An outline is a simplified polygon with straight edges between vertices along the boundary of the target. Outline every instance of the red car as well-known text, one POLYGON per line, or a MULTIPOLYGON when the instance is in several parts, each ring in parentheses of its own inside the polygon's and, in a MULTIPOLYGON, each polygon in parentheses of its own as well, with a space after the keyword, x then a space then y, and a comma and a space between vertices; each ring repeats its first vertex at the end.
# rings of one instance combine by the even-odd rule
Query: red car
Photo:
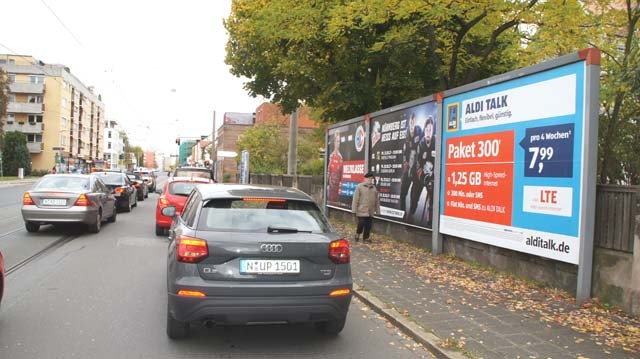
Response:
POLYGON ((0 304, 2 301, 3 293, 5 280, 4 277, 4 264, 3 259, 2 252, 0 252, 0 304))
POLYGON ((208 183, 212 183, 212 180, 206 178, 190 177, 174 177, 167 180, 162 193, 158 199, 156 209, 156 220, 155 231, 156 235, 165 235, 172 222, 172 217, 169 217, 162 215, 161 210, 166 207, 171 206, 176 206, 176 215, 180 214, 189 195, 192 189, 199 184, 208 183))

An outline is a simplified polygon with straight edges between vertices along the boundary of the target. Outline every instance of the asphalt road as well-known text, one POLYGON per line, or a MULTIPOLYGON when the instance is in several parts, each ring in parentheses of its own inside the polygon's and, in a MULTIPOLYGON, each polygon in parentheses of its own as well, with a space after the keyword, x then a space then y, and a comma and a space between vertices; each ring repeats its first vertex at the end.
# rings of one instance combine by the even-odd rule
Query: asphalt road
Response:
POLYGON ((26 233, 19 211, 23 187, 0 188, 0 247, 7 261, 7 269, 23 261, 22 266, 8 275, 5 295, 0 312, 0 358, 222 358, 271 357, 362 358, 432 358, 432 355, 354 298, 345 330, 337 337, 321 335, 311 325, 193 328, 191 338, 181 341, 170 341, 165 334, 166 292, 165 274, 167 239, 154 236, 154 213, 157 195, 153 194, 130 213, 118 213, 117 223, 105 224, 99 234, 88 234, 81 228, 57 229, 46 225, 36 234, 26 233), (36 257, 30 257, 53 244, 50 248, 36 257))

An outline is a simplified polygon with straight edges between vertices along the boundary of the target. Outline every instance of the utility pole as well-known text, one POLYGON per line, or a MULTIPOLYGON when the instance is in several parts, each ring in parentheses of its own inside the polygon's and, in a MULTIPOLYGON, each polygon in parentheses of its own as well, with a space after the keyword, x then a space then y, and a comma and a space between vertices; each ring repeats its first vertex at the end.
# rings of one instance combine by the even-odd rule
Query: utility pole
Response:
POLYGON ((215 135, 216 125, 216 112, 214 109, 213 114, 213 119, 212 130, 211 139, 212 137, 211 144, 210 158, 211 164, 211 170, 213 173, 213 178, 216 182, 217 180, 217 156, 215 143, 216 141, 215 135))
POLYGON ((296 176, 297 172, 297 155, 298 121, 298 115, 299 109, 297 109, 290 115, 289 137, 287 174, 296 176))

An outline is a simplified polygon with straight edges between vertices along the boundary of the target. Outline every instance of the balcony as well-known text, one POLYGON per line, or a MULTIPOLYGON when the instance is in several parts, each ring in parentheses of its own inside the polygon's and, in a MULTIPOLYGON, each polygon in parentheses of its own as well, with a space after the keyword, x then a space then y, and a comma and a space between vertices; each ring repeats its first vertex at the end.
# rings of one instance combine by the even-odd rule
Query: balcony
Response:
POLYGON ((43 94, 45 89, 45 84, 21 83, 11 83, 9 86, 11 93, 18 94, 43 94))
POLYGON ((30 153, 39 153, 43 151, 43 146, 44 148, 43 142, 28 142, 27 145, 28 148, 30 153))
POLYGON ((35 114, 39 114, 43 113, 43 104, 39 103, 27 103, 13 102, 9 102, 7 108, 7 113, 14 113, 35 114))
POLYGON ((21 132, 27 134, 41 134, 44 130, 44 123, 28 123, 30 122, 22 123, 18 122, 14 122, 10 124, 6 123, 3 128, 4 132, 9 132, 16 131, 21 132))

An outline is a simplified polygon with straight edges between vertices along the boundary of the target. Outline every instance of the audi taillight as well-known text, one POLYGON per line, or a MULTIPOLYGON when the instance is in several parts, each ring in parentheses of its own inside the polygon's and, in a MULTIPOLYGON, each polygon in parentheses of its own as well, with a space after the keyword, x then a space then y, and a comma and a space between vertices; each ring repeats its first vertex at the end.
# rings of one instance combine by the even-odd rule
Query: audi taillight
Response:
POLYGON ((350 249, 349 242, 344 239, 339 239, 341 240, 331 241, 329 248, 329 257, 334 263, 339 264, 345 264, 350 262, 350 249))
POLYGON ((115 189, 115 193, 119 193, 119 194, 124 192, 125 190, 125 188, 123 187, 119 187, 115 189))
POLYGON ((35 204, 31 197, 29 193, 24 193, 23 198, 23 205, 35 205, 35 204))
POLYGON ((74 205, 75 206, 90 206, 91 204, 90 200, 88 198, 85 194, 80 194, 74 205))
POLYGON ((201 239, 185 236, 179 236, 177 243, 177 259, 179 262, 192 263, 196 263, 200 261, 208 256, 208 249, 207 242, 201 239))
POLYGON ((135 186, 133 187, 139 188, 140 187, 140 183, 137 183, 137 182, 133 184, 135 186))

